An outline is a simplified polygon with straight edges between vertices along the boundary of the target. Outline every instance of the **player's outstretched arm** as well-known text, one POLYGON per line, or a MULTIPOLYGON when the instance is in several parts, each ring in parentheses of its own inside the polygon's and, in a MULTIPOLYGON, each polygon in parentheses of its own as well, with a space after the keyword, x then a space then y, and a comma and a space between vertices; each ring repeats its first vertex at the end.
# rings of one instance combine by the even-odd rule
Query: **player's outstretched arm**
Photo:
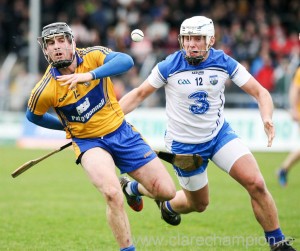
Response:
POLYGON ((125 115, 132 111, 139 106, 142 102, 144 100, 151 94, 157 90, 157 88, 156 88, 151 85, 150 84, 147 79, 139 86, 140 87, 135 88, 128 93, 123 96, 120 100, 119 103, 125 115))
POLYGON ((272 119, 273 111, 274 107, 271 95, 270 94, 254 77, 251 77, 241 88, 247 93, 252 96, 257 100, 262 120, 264 125, 264 129, 267 135, 268 139, 268 147, 271 147, 273 140, 275 136, 275 128, 272 119))

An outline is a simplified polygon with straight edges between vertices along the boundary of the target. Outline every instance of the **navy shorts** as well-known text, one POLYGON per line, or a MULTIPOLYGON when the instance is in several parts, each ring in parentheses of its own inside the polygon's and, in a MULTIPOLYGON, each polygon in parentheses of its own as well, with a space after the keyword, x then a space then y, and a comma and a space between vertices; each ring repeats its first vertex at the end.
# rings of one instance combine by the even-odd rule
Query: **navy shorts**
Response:
POLYGON ((82 139, 78 138, 72 138, 73 142, 77 144, 76 151, 80 150, 76 163, 80 164, 82 155, 88 150, 97 147, 104 149, 111 154, 116 166, 119 168, 121 173, 126 173, 131 172, 143 166, 158 156, 145 141, 142 137, 140 133, 131 125, 124 120, 120 127, 112 133, 108 134, 103 137, 95 138, 86 138, 82 139))

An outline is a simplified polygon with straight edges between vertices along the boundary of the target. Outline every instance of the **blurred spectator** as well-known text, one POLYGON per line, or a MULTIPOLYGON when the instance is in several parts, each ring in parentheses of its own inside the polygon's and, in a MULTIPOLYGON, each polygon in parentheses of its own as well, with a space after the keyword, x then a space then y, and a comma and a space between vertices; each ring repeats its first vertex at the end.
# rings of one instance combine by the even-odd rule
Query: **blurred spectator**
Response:
POLYGON ((77 47, 86 47, 91 44, 92 40, 91 34, 90 33, 86 26, 85 27, 79 18, 75 16, 72 20, 70 24, 70 26, 74 34, 74 35, 76 42, 77 47))
POLYGON ((163 18, 163 14, 160 12, 157 13, 156 12, 152 23, 148 25, 148 26, 146 29, 146 36, 153 42, 151 43, 159 44, 159 45, 164 43, 166 41, 169 34, 170 27, 169 26, 163 18))
POLYGON ((152 41, 146 37, 140 42, 131 42, 130 51, 130 53, 134 58, 137 62, 135 63, 141 64, 146 58, 153 50, 152 41))
POLYGON ((264 86, 269 92, 273 92, 274 88, 275 88, 274 79, 274 69, 272 65, 272 61, 269 55, 270 54, 263 54, 262 57, 262 66, 259 70, 254 76, 262 86, 264 86))
POLYGON ((270 48, 274 55, 276 55, 277 59, 281 57, 288 56, 293 46, 293 44, 292 40, 288 39, 286 33, 281 24, 278 16, 273 16, 272 19, 272 23, 270 27, 270 40, 271 38, 270 44, 270 48))
MULTIPOLYGON (((287 105, 286 96, 287 89, 286 84, 291 76, 293 67, 299 63, 299 57, 295 58, 299 50, 300 4, 299 0, 282 1, 278 0, 230 0, 226 1, 216 0, 188 0, 184 1, 176 0, 83 0, 41 0, 41 27, 57 20, 71 23, 72 28, 77 39, 77 47, 91 46, 100 43, 114 50, 130 53, 135 59, 135 70, 130 73, 131 78, 135 80, 143 78, 148 68, 179 47, 177 37, 179 32, 178 27, 185 18, 196 15, 205 15, 215 20, 216 38, 215 49, 221 49, 238 60, 246 62, 250 65, 250 72, 260 80, 268 89, 281 95, 283 102, 279 102, 283 107, 287 105), (136 43, 132 42, 130 36, 131 30, 141 28, 145 34, 144 42, 136 43)), ((29 3, 36 1, 22 0, 9 1, 5 0, 0 0, 0 66, 10 52, 17 53, 18 62, 28 61, 29 13, 29 3)), ((133 84, 127 81, 119 81, 120 85, 117 89, 129 91, 133 84)), ((157 97, 153 97, 149 105, 164 105, 164 102, 156 92, 157 97)), ((39 65, 40 70, 44 71, 46 66, 43 59, 39 65)), ((231 105, 228 101, 225 105, 240 106, 239 101, 231 105)), ((234 87, 230 91, 235 92, 234 87)), ((18 88, 12 89, 17 92, 18 88)))
POLYGON ((25 66, 22 64, 18 64, 13 71, 13 77, 9 87, 11 95, 10 94, 9 101, 10 107, 12 111, 25 111, 27 106, 27 99, 31 92, 31 90, 35 84, 41 77, 40 75, 37 75, 29 73, 25 70, 25 66))

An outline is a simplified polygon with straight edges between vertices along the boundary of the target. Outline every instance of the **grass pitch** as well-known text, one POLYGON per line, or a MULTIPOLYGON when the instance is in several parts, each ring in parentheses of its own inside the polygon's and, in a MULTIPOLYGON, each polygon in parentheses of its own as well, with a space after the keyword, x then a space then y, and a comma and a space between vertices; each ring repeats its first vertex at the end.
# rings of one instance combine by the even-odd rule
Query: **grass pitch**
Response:
MULTIPOLYGON (((44 150, 27 150, 10 147, 0 147, 0 250, 23 251, 64 251, 90 251, 103 250, 108 251, 119 250, 108 226, 105 215, 105 204, 103 198, 89 182, 81 167, 75 164, 75 154, 70 150, 65 150, 45 160, 14 179, 10 175, 16 168, 27 161, 41 156, 49 152, 44 150)), ((243 188, 216 167, 211 163, 208 170, 209 176, 210 194, 210 205, 204 213, 193 213, 182 216, 182 223, 176 227, 170 226, 160 219, 160 214, 155 204, 152 200, 145 198, 144 210, 138 213, 134 212, 127 206, 132 233, 137 250, 146 251, 199 251, 270 250, 264 241, 263 232, 253 215, 248 194, 243 188)), ((293 236, 296 240, 293 246, 300 251, 300 210, 299 205, 300 181, 300 163, 290 173, 288 187, 282 188, 278 185, 275 173, 278 166, 287 153, 255 153, 270 191, 275 199, 278 209, 282 229, 287 236, 293 236)), ((173 174, 171 167, 169 167, 170 173, 175 179, 176 184, 179 184, 173 174)))

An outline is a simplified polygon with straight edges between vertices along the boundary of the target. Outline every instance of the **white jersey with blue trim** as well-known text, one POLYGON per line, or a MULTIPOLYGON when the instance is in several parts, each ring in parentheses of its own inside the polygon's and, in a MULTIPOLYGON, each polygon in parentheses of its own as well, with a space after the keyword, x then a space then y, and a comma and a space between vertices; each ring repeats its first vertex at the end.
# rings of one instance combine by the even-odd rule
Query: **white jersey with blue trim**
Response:
POLYGON ((189 65, 185 59, 182 51, 178 51, 170 55, 164 60, 158 63, 154 68, 148 78, 149 83, 156 88, 165 87, 166 99, 167 128, 165 140, 173 140, 184 143, 197 144, 209 141, 215 137, 221 128, 224 122, 224 108, 225 98, 224 93, 226 81, 230 78, 237 86, 241 87, 250 79, 251 75, 242 65, 222 51, 211 48, 207 59, 203 62, 196 66, 189 65))

